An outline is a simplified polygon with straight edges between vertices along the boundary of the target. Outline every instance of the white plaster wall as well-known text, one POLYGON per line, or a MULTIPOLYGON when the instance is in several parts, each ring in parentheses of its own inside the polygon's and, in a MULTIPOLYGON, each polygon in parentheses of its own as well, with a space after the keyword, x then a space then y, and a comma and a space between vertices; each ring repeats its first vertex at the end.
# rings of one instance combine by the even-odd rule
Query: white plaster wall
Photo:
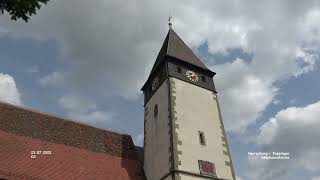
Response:
POLYGON ((145 117, 146 121, 145 125, 146 133, 146 140, 144 165, 144 169, 148 180, 158 180, 162 177, 169 172, 170 163, 169 160, 169 147, 171 143, 170 140, 168 122, 169 124, 169 110, 168 112, 169 97, 167 79, 157 90, 153 96, 148 102, 145 106, 145 108, 148 108, 148 113, 145 117), (154 108, 157 103, 158 105, 158 116, 156 120, 154 118, 154 108))
MULTIPOLYGON (((178 155, 177 162, 181 161, 180 166, 178 163, 178 169, 181 170, 199 173, 198 160, 203 160, 213 162, 215 165, 217 176, 220 178, 233 179, 231 168, 225 164, 225 161, 230 162, 229 156, 224 154, 222 150, 227 151, 226 147, 222 146, 223 142, 222 140, 223 134, 217 105, 216 96, 213 92, 170 76, 170 80, 172 88, 172 96, 175 97, 173 107, 176 119, 175 122, 178 126, 175 130, 178 135, 174 142, 178 140, 183 142, 180 146, 179 143, 174 151, 182 151, 178 155), (199 139, 198 131, 204 132, 205 136, 206 145, 204 146, 200 144, 199 139)), ((183 178, 184 179, 200 179, 198 178, 194 177, 183 178)))

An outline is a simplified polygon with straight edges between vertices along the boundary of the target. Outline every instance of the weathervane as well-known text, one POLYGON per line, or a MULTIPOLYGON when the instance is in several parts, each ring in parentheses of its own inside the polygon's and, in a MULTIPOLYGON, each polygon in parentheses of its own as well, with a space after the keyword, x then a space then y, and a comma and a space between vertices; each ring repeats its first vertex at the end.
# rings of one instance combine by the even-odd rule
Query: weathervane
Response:
POLYGON ((172 25, 171 21, 172 15, 171 16, 169 11, 169 13, 168 24, 170 29, 172 29, 172 25))

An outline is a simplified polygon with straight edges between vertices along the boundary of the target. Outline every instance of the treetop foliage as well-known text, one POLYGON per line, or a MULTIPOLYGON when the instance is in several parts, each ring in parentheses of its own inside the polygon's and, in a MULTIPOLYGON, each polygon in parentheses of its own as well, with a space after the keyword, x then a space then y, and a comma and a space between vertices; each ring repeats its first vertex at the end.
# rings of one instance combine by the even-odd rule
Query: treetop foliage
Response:
POLYGON ((29 22, 28 21, 32 15, 36 14, 36 11, 40 9, 41 8, 41 4, 48 4, 46 3, 50 0, 0 0, 0 10, 1 14, 4 14, 5 11, 8 12, 11 17, 12 20, 22 19, 27 22, 29 22))

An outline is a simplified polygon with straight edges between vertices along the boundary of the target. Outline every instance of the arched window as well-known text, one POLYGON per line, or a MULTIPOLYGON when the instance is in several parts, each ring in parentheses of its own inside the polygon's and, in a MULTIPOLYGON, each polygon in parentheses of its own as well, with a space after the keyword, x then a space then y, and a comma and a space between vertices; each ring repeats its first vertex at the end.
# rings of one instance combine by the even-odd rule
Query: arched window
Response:
POLYGON ((156 119, 158 115, 158 105, 156 104, 154 108, 154 119, 156 119))

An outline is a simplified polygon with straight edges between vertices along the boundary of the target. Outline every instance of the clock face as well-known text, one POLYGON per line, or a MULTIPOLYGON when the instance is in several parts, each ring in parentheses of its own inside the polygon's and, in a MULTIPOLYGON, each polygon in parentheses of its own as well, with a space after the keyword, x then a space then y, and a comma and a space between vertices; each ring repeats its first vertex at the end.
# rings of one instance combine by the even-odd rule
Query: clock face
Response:
POLYGON ((152 85, 152 90, 155 90, 157 87, 159 83, 159 78, 157 77, 153 80, 152 85))
POLYGON ((198 75, 194 72, 190 70, 189 69, 186 73, 187 78, 192 81, 195 82, 197 82, 199 78, 198 79, 198 75))

